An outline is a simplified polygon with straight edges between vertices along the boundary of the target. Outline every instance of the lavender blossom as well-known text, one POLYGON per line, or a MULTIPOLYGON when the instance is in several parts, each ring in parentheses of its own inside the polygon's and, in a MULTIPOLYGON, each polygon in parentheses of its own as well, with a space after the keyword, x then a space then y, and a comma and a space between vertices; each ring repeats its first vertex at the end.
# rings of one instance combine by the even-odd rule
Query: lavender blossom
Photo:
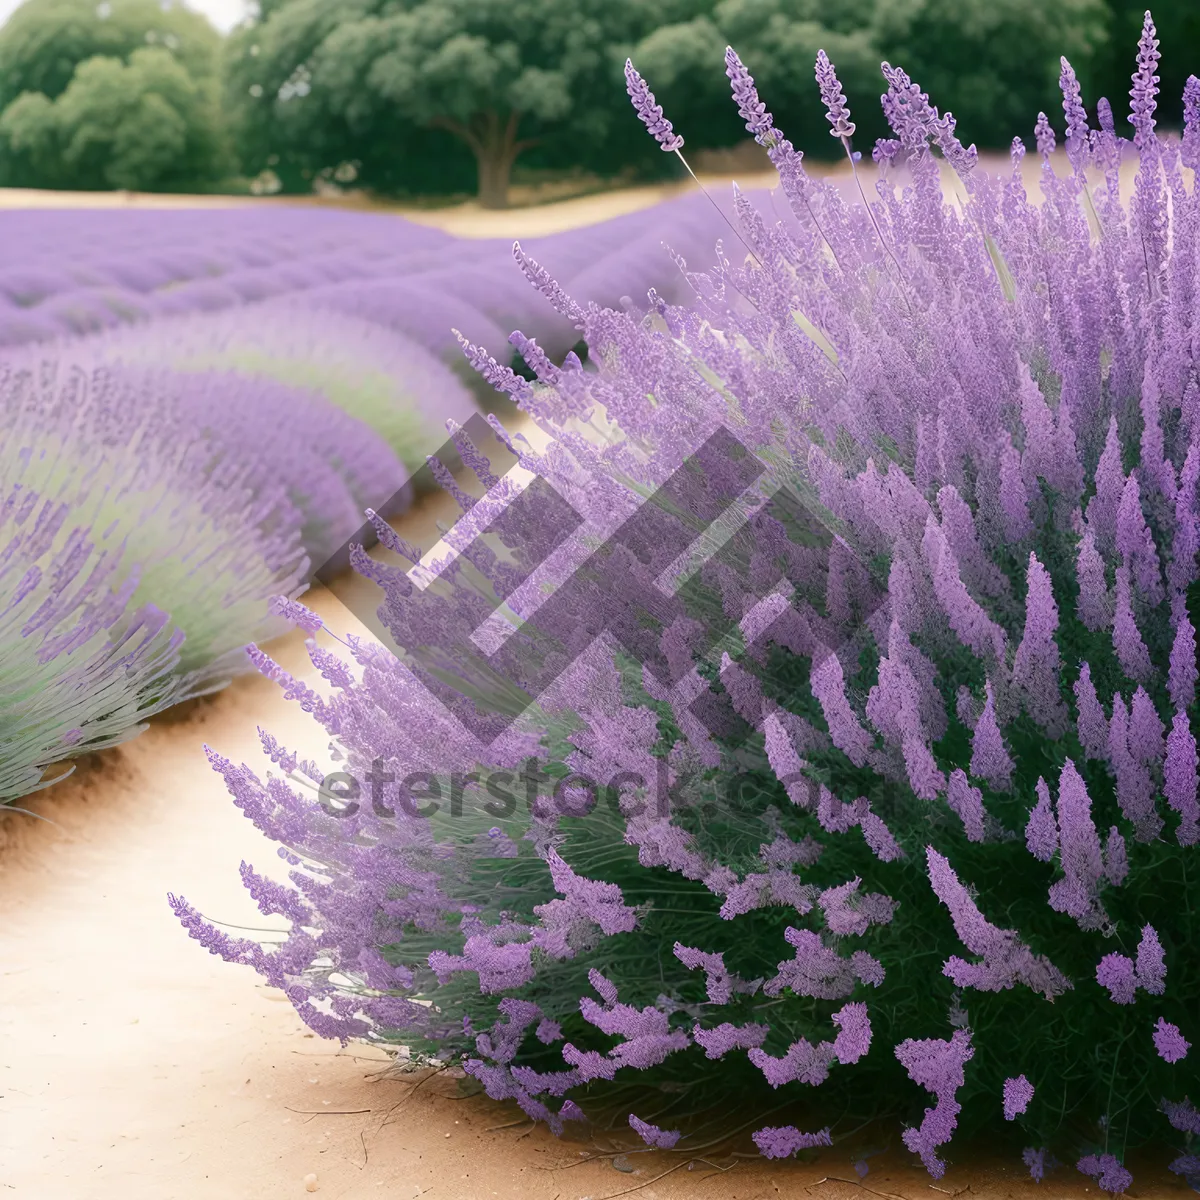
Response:
POLYGON ((629 1114, 629 1124, 648 1146, 655 1148, 667 1150, 673 1149, 681 1136, 680 1131, 665 1131, 654 1125, 641 1120, 633 1114, 629 1114))
POLYGON ((1066 58, 1061 57, 1060 88, 1063 95, 1063 107, 1066 120, 1066 142, 1068 156, 1075 170, 1080 171, 1086 161, 1090 139, 1086 112, 1082 103, 1080 87, 1074 70, 1066 58))
POLYGON ((643 79, 633 66, 631 60, 627 60, 625 67, 625 76, 627 84, 627 91, 639 118, 664 151, 669 152, 677 152, 684 144, 684 139, 673 132, 671 122, 665 119, 661 106, 656 104, 654 96, 643 79))
POLYGON ((974 1055, 970 1031, 958 1029, 948 1041, 933 1039, 917 1040, 909 1039, 896 1046, 895 1053, 913 1081, 934 1094, 936 1106, 927 1110, 920 1127, 905 1129, 903 1136, 904 1143, 910 1151, 919 1155, 931 1176, 939 1180, 945 1173, 946 1163, 936 1155, 936 1148, 951 1140, 961 1108, 955 1095, 965 1082, 965 1065, 974 1055))
POLYGON ((857 126, 850 120, 850 112, 833 66, 822 48, 816 57, 816 78, 822 101, 826 109, 827 119, 832 126, 830 134, 846 143, 854 133, 857 126))
POLYGON ((1098 963, 1096 974, 1097 983, 1108 990, 1112 1002, 1123 1005, 1134 1004, 1138 988, 1158 996, 1164 992, 1166 971, 1163 948, 1154 929, 1147 924, 1138 945, 1136 961, 1115 951, 1106 955, 1098 963))
POLYGON ((1080 1172, 1096 1180, 1102 1190, 1114 1195, 1123 1194, 1133 1182, 1132 1174, 1122 1166, 1119 1160, 1112 1154, 1086 1155, 1079 1159, 1076 1165, 1080 1172))
MULTIPOLYGON (((884 68, 892 136, 875 149, 883 172, 866 210, 835 184, 808 177, 732 52, 725 61, 743 119, 777 165, 785 204, 772 212, 739 195, 732 214, 753 255, 717 250, 700 271, 676 262, 691 293, 601 309, 521 252, 517 261, 568 342, 522 339, 538 379, 524 380, 504 365, 508 348, 472 334, 469 357, 535 424, 527 441, 506 437, 525 471, 553 488, 579 520, 558 542, 541 519, 502 527, 517 490, 506 476, 445 535, 473 576, 449 562, 421 605, 406 570, 363 567, 381 586, 381 614, 398 645, 435 645, 447 655, 425 681, 378 645, 351 644, 342 669, 321 658, 322 693, 258 656, 258 665, 318 718, 354 770, 384 759, 396 773, 513 771, 529 758, 561 751, 568 771, 631 780, 615 804, 584 819, 547 803, 546 788, 503 820, 503 844, 489 812, 385 824, 368 806, 336 818, 279 782, 214 758, 238 804, 284 846, 313 923, 293 930, 277 956, 222 941, 186 908, 179 918, 215 949, 286 984, 300 1009, 366 1025, 372 1036, 479 1063, 479 1078, 558 1128, 568 1094, 618 1097, 633 1070, 652 1088, 746 1053, 749 1089, 834 1085, 852 1099, 872 1084, 871 1042, 884 1041, 935 1102, 905 1141, 938 1174, 970 1060, 1014 1062, 997 1030, 1021 1028, 1023 1058, 1066 1089, 1066 1108, 1094 1120, 1090 1098, 1136 1087, 1150 1049, 1114 1060, 1112 997, 1165 986, 1161 948, 1183 943, 1177 913, 1160 895, 1190 850, 1159 836, 1158 791, 1195 827, 1187 602, 1196 571, 1195 203, 1177 151, 1154 134, 1133 147, 1118 140, 1105 104, 1093 138, 1065 70, 1069 154, 1086 147, 1103 180, 1043 166, 1040 197, 1026 194, 1018 146, 1002 179, 972 173, 957 204, 947 204, 933 148, 965 174, 973 161, 954 124, 900 68, 884 68), (524 1037, 509 1063, 483 1052, 461 1025, 493 1022, 504 984, 572 1040, 524 1037), (1070 983, 1054 963, 1100 961, 1136 911, 1152 912, 1159 936, 1105 963, 1101 981, 1028 1017, 1026 986, 1055 1001, 1070 983), (519 623, 488 659, 499 689, 455 673, 497 600, 519 623), (457 720, 496 691, 518 712, 488 744, 457 720), (619 583, 592 574, 599 549, 632 527, 634 545, 619 544, 619 583), (728 482, 738 502, 701 533, 705 504, 728 482), (700 460, 703 501, 670 492, 700 460), (1122 196, 1121 156, 1140 160, 1133 203, 1122 196), (742 447, 725 461, 699 449, 728 434, 742 447), (989 1017, 971 1026, 961 995, 969 987, 990 993, 971 1002, 989 1017), (512 648, 549 633, 534 666, 512 648), (799 511, 820 530, 794 542, 789 524, 799 511), (761 984, 738 977, 763 960, 779 965, 761 984), (886 603, 869 609, 875 573, 887 577, 886 603), (949 1018, 949 1040, 909 1038, 949 1018), (589 365, 559 357, 582 336, 589 365), (429 704, 434 677, 458 710, 429 704), (717 804, 723 790, 767 805, 717 804), (947 1006, 934 961, 956 986, 947 1006), (830 1032, 813 1017, 835 1001, 830 1032), (928 845, 922 865, 901 851, 928 845)), ((1152 1113, 1131 1107, 1130 1136, 1151 1136, 1152 1113)), ((1055 1101, 1045 1112, 1046 1137, 1068 1141, 1055 1101)), ((1043 117, 1038 146, 1049 159, 1054 135, 1043 117)), ((1026 1160, 1042 1175, 1050 1151, 1033 1148, 1026 1160)), ((788 1154, 798 1133, 765 1144, 788 1154)))
POLYGON ((1131 114, 1128 119, 1135 129, 1135 144, 1141 151, 1153 144, 1155 124, 1154 116, 1159 78, 1155 72, 1160 56, 1156 31, 1150 14, 1147 10, 1138 47, 1137 68, 1132 76, 1131 99, 1131 114))
POLYGON ((1006 1079, 1003 1088, 1003 1107, 1005 1120, 1011 1121, 1024 1114, 1035 1093, 1035 1089, 1023 1073, 1019 1076, 1006 1079))
POLYGON ((802 1132, 791 1126, 784 1127, 766 1127, 755 1132, 752 1137, 763 1156, 770 1159, 787 1158, 802 1150, 823 1147, 833 1145, 829 1128, 811 1134, 802 1132))
POLYGON ((954 955, 944 963, 943 971, 958 987, 970 987, 989 992, 1010 989, 1019 983, 1041 993, 1049 1000, 1073 988, 1072 982, 1044 956, 1035 955, 1020 940, 1015 932, 998 928, 984 918, 946 859, 931 847, 927 847, 926 854, 930 881, 934 892, 950 912, 956 934, 968 950, 982 958, 981 962, 972 964, 954 955))
POLYGON ((1177 1063, 1187 1056, 1191 1044, 1183 1036, 1179 1028, 1160 1017, 1156 1025, 1153 1035, 1154 1046, 1159 1057, 1170 1064, 1177 1063))
POLYGON ((1023 1159, 1034 1181, 1040 1183, 1047 1171, 1046 1154, 1045 1149, 1029 1147, 1023 1151, 1023 1159))
POLYGON ((1006 747, 996 718, 995 703, 990 680, 986 685, 986 702, 974 730, 973 747, 970 768, 971 774, 984 780, 995 790, 1006 791, 1010 789, 1013 763, 1006 747))

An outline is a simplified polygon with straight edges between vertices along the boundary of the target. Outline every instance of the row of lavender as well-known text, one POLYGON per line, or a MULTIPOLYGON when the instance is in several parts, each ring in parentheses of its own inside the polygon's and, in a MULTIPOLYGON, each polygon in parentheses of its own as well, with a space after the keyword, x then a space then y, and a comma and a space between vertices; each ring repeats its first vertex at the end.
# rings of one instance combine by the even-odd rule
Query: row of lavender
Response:
MULTIPOLYGON (((7 258, 0 275, 0 688, 0 804, 37 789, 53 763, 116 743, 137 731, 146 716, 219 685, 245 663, 241 648, 286 628, 267 611, 272 596, 293 596, 362 522, 364 509, 404 506, 410 474, 444 440, 447 422, 463 422, 476 409, 472 390, 447 360, 457 356, 454 328, 502 354, 506 331, 522 323, 566 349, 579 335, 511 283, 511 244, 467 242, 389 217, 275 208, 210 211, 29 211, 4 214, 7 258)), ((680 250, 714 242, 716 215, 706 203, 684 202, 545 240, 542 251, 597 301, 682 278, 665 253, 647 253, 668 231, 680 250)))
MULTIPOLYGON (((484 499, 465 500, 436 589, 412 586, 419 550, 380 532, 399 564, 372 572, 385 591, 380 616, 399 645, 438 646, 437 660, 351 643, 344 661, 309 643, 324 682, 308 687, 263 657, 260 667, 326 726, 339 770, 371 783, 341 806, 312 798, 320 767, 264 732, 266 778, 209 750, 239 808, 280 845, 291 886, 241 870, 259 908, 292 924, 274 951, 210 925, 181 897, 170 900, 185 929, 212 953, 255 967, 320 1035, 396 1046, 465 1071, 551 1128, 614 1112, 650 1145, 701 1155, 746 1128, 769 1158, 836 1144, 866 1174, 867 1127, 889 1116, 934 1178, 946 1171, 945 1146, 963 1125, 1016 1149, 1039 1181, 1061 1154, 1109 1193, 1131 1186, 1125 1152, 1149 1140, 1175 1146, 1171 1171, 1200 1182, 1198 799, 1196 622, 1200 621, 1200 78, 1189 79, 1182 141, 1155 130, 1158 42, 1147 12, 1130 93, 1132 140, 1120 137, 1106 99, 1091 122, 1069 63, 1061 64, 1068 172, 1056 173, 1052 122, 1037 115, 1041 202, 1026 193, 1018 138, 1010 171, 988 177, 954 125, 903 71, 883 63, 883 109, 895 136, 876 145, 873 200, 854 206, 806 172, 732 49, 725 62, 741 118, 778 167, 789 216, 739 201, 742 248, 691 278, 696 298, 618 313, 576 300, 542 276, 539 290, 589 340, 596 372, 525 347, 534 382, 478 351, 471 360, 554 440, 544 455, 514 439, 508 449, 575 511, 558 530, 512 481, 473 459, 484 499), (746 526, 670 597, 664 593, 716 492, 745 501, 746 526), (826 571, 765 502, 786 485, 830 535, 826 571), (513 688, 482 682, 471 633, 501 600, 524 625, 487 660, 513 688), (714 491, 685 504, 677 479, 700 476, 714 491), (700 446, 744 447, 683 473, 700 446), (1122 198, 1121 163, 1137 163, 1132 200, 1122 198), (513 690, 530 702, 514 722, 513 690)), ((849 153, 854 126, 830 62, 820 55, 816 77, 834 133, 849 153)), ((629 94, 664 151, 683 144, 631 66, 629 94)), ((297 606, 292 619, 315 634, 322 622, 297 606)))

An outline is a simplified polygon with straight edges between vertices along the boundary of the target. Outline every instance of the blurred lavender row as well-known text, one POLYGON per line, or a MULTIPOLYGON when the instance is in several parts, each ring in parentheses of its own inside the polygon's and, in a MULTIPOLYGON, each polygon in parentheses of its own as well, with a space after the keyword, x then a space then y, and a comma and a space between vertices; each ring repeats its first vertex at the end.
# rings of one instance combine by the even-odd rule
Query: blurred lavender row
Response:
MULTIPOLYGON (((4 215, 9 253, 0 274, 0 344, 11 345, 98 331, 172 315, 220 312, 280 299, 357 316, 413 338, 435 353, 454 349, 451 325, 495 355, 503 352, 508 333, 518 324, 551 347, 574 335, 514 270, 508 239, 466 240, 391 216, 279 207, 270 209, 93 211, 29 210, 4 215)), ((668 298, 681 297, 687 285, 661 245, 664 241, 685 258, 707 262, 717 237, 730 234, 715 205, 730 214, 728 198, 693 194, 583 229, 533 239, 525 246, 574 297, 614 306, 622 295, 641 296, 652 285, 668 298)))
MULTIPOLYGON (((305 209, 245 209, 182 211, 18 211, 3 215, 8 253, 0 275, 0 747, 0 805, 42 787, 52 764, 133 736, 147 716, 220 685, 244 664, 243 646, 279 631, 271 598, 300 595, 314 572, 359 528, 367 507, 398 513, 411 500, 410 476, 446 439, 446 421, 464 422, 476 409, 475 390, 452 330, 508 360, 508 333, 518 326, 560 358, 580 336, 522 276, 508 241, 467 241, 392 217, 305 209)), ((581 298, 614 306, 653 287, 673 300, 688 286, 661 242, 683 257, 706 262, 726 226, 711 200, 695 195, 582 230, 536 239, 524 247, 581 298)))

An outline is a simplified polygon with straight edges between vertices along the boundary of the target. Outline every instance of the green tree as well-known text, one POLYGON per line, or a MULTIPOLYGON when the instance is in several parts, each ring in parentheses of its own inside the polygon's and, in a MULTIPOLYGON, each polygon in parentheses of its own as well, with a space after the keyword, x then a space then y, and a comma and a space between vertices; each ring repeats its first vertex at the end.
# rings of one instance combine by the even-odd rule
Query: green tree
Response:
POLYGON ((77 0, 29 0, 0 32, 0 174, 5 183, 70 188, 153 188, 193 186, 228 174, 231 166, 217 107, 218 36, 205 19, 173 3, 161 5, 154 0, 108 0, 99 4, 77 0))
POLYGON ((42 93, 53 101, 67 89, 79 64, 98 55, 126 60, 135 49, 158 46, 174 55, 196 82, 217 78, 221 38, 209 22, 203 17, 176 0, 52 0, 27 0, 0 29, 0 111, 24 92, 42 93))
POLYGON ((402 184, 397 171, 455 155, 448 148, 457 145, 472 155, 480 201, 491 208, 505 205, 513 165, 522 153, 535 147, 576 163, 611 136, 615 121, 632 134, 637 121, 626 109, 620 66, 627 51, 656 21, 656 13, 637 0, 329 0, 294 0, 272 7, 265 19, 235 34, 228 52, 227 95, 244 159, 251 170, 284 159, 312 174, 347 160, 359 163, 363 182, 402 184))

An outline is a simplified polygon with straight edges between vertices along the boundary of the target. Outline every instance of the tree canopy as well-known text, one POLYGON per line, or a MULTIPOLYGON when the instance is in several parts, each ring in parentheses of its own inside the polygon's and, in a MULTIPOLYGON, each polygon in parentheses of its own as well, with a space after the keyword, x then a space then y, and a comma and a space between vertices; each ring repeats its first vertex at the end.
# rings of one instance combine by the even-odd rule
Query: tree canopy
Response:
POLYGON ((260 23, 235 33, 228 52, 228 98, 241 111, 235 130, 249 170, 266 165, 274 155, 310 173, 344 158, 357 162, 364 181, 401 183, 389 161, 455 157, 455 145, 474 159, 479 196, 485 205, 504 205, 513 164, 524 151, 570 141, 578 147, 608 138, 613 121, 630 122, 620 78, 624 52, 653 24, 652 14, 636 0, 406 0, 292 0, 272 7, 260 23))
MULTIPOLYGON (((860 150, 885 133, 880 106, 882 58, 903 66, 941 109, 954 111, 963 138, 982 147, 1006 147, 1014 133, 1029 137, 1036 112, 1058 113, 1058 59, 1065 53, 1080 76, 1089 106, 1106 93, 1121 117, 1144 0, 846 0, 835 6, 820 0, 446 0, 259 0, 254 15, 225 41, 181 0, 27 0, 0 31, 0 181, 38 186, 194 187, 234 169, 223 143, 236 147, 243 176, 273 170, 290 189, 308 189, 318 177, 352 180, 379 192, 477 192, 485 206, 504 205, 514 166, 649 175, 680 170, 647 136, 627 102, 621 68, 630 55, 692 150, 725 148, 746 139, 722 69, 723 48, 731 43, 755 76, 762 98, 793 143, 812 155, 836 157, 811 70, 819 48, 833 59, 853 111, 860 150)), ((1165 50, 1160 117, 1178 123, 1182 82, 1193 65, 1178 50, 1200 40, 1200 7, 1191 0, 1160 0, 1154 11, 1165 50)))
POLYGON ((195 80, 215 78, 218 70, 221 37, 206 19, 175 0, 40 0, 27 0, 0 29, 0 111, 25 91, 43 94, 53 101, 67 89, 79 64, 94 56, 107 56, 125 60, 138 48, 158 46, 172 54, 195 80))
POLYGON ((221 177, 231 166, 221 136, 217 105, 220 38, 206 19, 170 0, 28 0, 0 31, 0 169, 5 183, 31 186, 146 189, 191 185, 221 177))

